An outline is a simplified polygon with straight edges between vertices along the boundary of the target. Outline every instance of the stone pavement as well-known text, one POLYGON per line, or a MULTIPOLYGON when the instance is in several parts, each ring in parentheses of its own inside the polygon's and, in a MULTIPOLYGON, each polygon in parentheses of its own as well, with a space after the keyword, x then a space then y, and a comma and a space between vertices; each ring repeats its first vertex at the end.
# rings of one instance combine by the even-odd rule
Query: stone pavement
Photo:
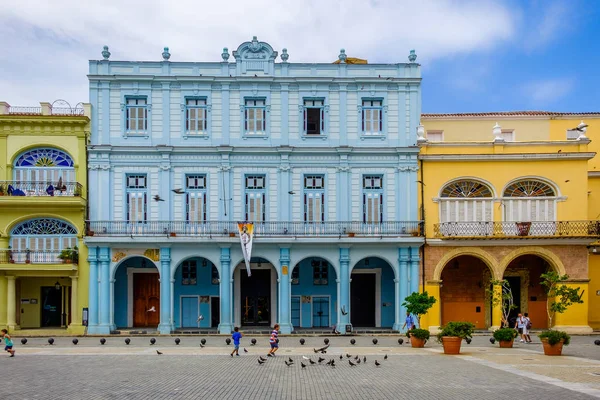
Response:
POLYGON ((348 336, 331 338, 331 346, 323 357, 327 360, 334 358, 337 365, 333 368, 320 364, 310 365, 302 356, 309 356, 316 362, 318 357, 312 349, 323 344, 323 338, 315 337, 307 338, 304 346, 299 345, 298 338, 282 337, 279 355, 262 365, 257 364, 257 356, 266 354, 267 338, 260 337, 256 346, 250 346, 250 338, 244 338, 242 344, 249 352, 233 359, 228 355, 233 346, 226 346, 223 337, 207 337, 206 347, 199 348, 200 337, 181 337, 181 344, 176 346, 172 337, 157 337, 157 344, 151 347, 148 337, 132 337, 130 346, 125 345, 122 337, 108 337, 106 346, 99 345, 98 338, 82 338, 76 347, 66 338, 57 338, 55 346, 49 346, 44 339, 30 339, 25 347, 16 340, 16 358, 0 357, 0 369, 3 383, 0 387, 0 398, 21 399, 332 399, 521 399, 587 399, 600 398, 600 346, 593 346, 594 337, 575 337, 572 345, 565 348, 565 354, 585 354, 587 358, 568 356, 548 357, 541 354, 541 344, 521 345, 512 349, 501 349, 489 343, 488 338, 475 338, 470 346, 463 343, 461 356, 448 356, 441 354, 441 347, 432 341, 423 349, 413 349, 408 345, 398 345, 396 337, 378 337, 378 345, 373 345, 370 337, 355 337, 356 345, 350 345, 348 336), (367 363, 350 367, 345 353, 367 357, 367 363), (291 356, 295 365, 288 367, 283 363, 291 356), (382 364, 379 368, 374 365, 375 358, 382 364), (156 355, 157 348, 164 355, 156 355), (301 369, 300 362, 308 365, 301 369))

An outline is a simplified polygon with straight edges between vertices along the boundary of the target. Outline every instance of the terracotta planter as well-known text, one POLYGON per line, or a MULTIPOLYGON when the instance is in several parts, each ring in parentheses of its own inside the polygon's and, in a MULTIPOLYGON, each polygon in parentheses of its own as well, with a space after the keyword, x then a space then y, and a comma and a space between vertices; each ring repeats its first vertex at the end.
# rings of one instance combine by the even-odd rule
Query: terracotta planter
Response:
POLYGON ((507 341, 499 341, 499 347, 502 348, 513 348, 514 338, 513 340, 507 341))
POLYGON ((178 235, 174 232, 170 232, 170 237, 175 237, 178 235))
POLYGON ((544 354, 548 356, 558 356, 562 355, 562 351, 564 340, 560 340, 560 342, 556 344, 552 345, 549 344, 547 339, 541 339, 543 346, 544 354))
POLYGON ((411 346, 414 348, 423 348, 425 344, 425 339, 420 339, 413 336, 410 337, 411 346))
POLYGON ((352 232, 347 234, 349 235, 347 236, 351 237, 355 237, 355 233, 352 232))
POLYGON ((231 232, 229 233, 229 237, 235 237, 235 233, 231 232))
POLYGON ((459 354, 461 346, 462 338, 458 337, 449 336, 445 337, 442 337, 444 352, 444 354, 459 354))
POLYGON ((528 236, 530 230, 531 224, 531 222, 517 222, 516 224, 518 231, 518 235, 521 236, 528 236))

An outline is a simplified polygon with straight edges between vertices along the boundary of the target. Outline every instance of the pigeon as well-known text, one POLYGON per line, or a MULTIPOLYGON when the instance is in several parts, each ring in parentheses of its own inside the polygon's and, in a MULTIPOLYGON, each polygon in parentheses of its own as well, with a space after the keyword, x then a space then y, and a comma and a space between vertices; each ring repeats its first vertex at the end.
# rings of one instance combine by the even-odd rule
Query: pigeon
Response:
POLYGON ((343 360, 343 356, 341 354, 339 358, 341 359, 339 360, 343 360))
POLYGON ((376 367, 379 367, 381 365, 376 359, 375 362, 376 367))
POLYGON ((248 353, 248 351, 245 347, 244 349, 244 353, 248 353))
POLYGON ((261 356, 259 356, 259 359, 264 362, 268 360, 266 359, 265 359, 261 356))
POLYGON ((348 358, 353 357, 351 355, 347 353, 346 356, 348 358))
POLYGON ((288 194, 293 195, 296 193, 293 191, 288 191, 288 194))
POLYGON ((348 360, 349 362, 349 364, 351 367, 357 365, 351 362, 353 361, 348 360))
POLYGON ((366 356, 364 356, 363 361, 365 364, 367 360, 366 356))
POLYGON ((384 357, 384 360, 387 360, 388 358, 387 353, 384 357))
POLYGON ((156 310, 155 306, 152 306, 151 308, 146 311, 148 312, 156 312, 156 310))
POLYGON ((197 323, 199 321, 202 321, 204 319, 203 315, 199 315, 197 319, 197 323))
POLYGON ((154 200, 158 202, 161 201, 166 201, 159 196, 160 195, 155 195, 153 198, 154 200))
POLYGON ((288 359, 290 363, 294 363, 294 361, 290 356, 288 359))
POLYGON ((306 365, 302 362, 301 361, 301 366, 302 368, 306 368, 306 365))
POLYGON ((305 356, 303 356, 301 357, 305 360, 310 360, 310 358, 305 356))
POLYGON ((318 359, 318 363, 320 363, 326 359, 319 357, 318 359))
POLYGON ((355 362, 358 364, 362 363, 361 362, 361 359, 360 358, 355 362))
POLYGON ((186 192, 181 188, 177 188, 179 189, 174 189, 171 191, 177 194, 183 194, 186 192))
POLYGON ((335 367, 335 362, 333 359, 330 365, 332 366, 330 367, 335 367))
POLYGON ((156 353, 159 355, 162 355, 163 353, 157 350, 156 349, 156 353))
POLYGON ((334 360, 331 360, 327 362, 326 365, 331 365, 333 361, 334 360))
POLYGON ((289 363, 286 361, 284 361, 287 366, 289 367, 293 365, 293 363, 289 363))
POLYGON ((357 356, 354 357, 355 360, 358 360, 359 358, 358 354, 357 356))
POLYGON ((202 348, 206 347, 204 345, 200 343, 200 347, 202 348))
POLYGON ((330 345, 327 345, 321 348, 317 349, 315 349, 313 348, 314 353, 318 353, 321 352, 322 354, 326 354, 324 353, 326 349, 328 349, 330 345))
POLYGON ((264 364, 265 362, 266 361, 262 361, 260 358, 257 360, 260 365, 264 364))
POLYGON ((348 313, 345 308, 345 306, 344 306, 342 307, 341 308, 341 312, 343 316, 344 314, 344 316, 348 314, 348 313))
POLYGON ((311 359, 309 359, 310 364, 313 365, 316 363, 316 362, 311 359))

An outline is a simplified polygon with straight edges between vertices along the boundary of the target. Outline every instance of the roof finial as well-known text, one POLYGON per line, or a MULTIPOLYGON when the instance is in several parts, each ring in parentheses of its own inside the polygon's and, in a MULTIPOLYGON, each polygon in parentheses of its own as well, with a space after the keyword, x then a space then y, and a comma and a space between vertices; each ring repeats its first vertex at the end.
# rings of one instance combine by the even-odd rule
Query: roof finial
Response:
POLYGON ((495 125, 493 128, 494 142, 504 142, 504 138, 502 136, 502 130, 500 125, 499 125, 497 121, 495 125))
POLYGON ((224 50, 223 51, 221 55, 223 60, 223 62, 228 62, 229 57, 230 59, 230 53, 229 55, 228 48, 226 47, 222 49, 224 50))
POLYGON ((415 50, 413 49, 414 50, 410 50, 410 54, 409 54, 408 58, 411 63, 414 63, 416 61, 417 57, 415 50))
POLYGON ((425 129, 421 122, 420 122, 417 128, 417 143, 424 143, 428 141, 426 137, 425 136, 425 129))
POLYGON ((111 54, 109 51, 109 47, 106 45, 104 46, 103 47, 102 55, 104 59, 104 60, 108 60, 111 54))
POLYGON ((338 57, 340 61, 340 63, 346 63, 347 57, 347 55, 345 53, 345 49, 341 48, 343 49, 340 49, 340 53, 338 57))
POLYGON ((283 63, 287 63, 288 59, 289 59, 289 55, 286 48, 283 48, 282 51, 281 58, 283 63))
POLYGON ((168 61, 170 59, 171 55, 168 47, 164 47, 164 52, 163 50, 162 56, 164 61, 168 61))

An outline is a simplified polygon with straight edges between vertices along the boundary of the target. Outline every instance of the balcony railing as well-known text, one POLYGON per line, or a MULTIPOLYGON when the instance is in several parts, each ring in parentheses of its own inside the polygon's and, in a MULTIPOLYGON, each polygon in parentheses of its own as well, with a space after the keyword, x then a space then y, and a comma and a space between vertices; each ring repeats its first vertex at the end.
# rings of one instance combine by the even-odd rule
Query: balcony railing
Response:
POLYGON ((436 237, 445 238, 513 238, 532 237, 536 238, 593 237, 600 237, 600 221, 592 220, 594 221, 544 221, 522 222, 451 222, 436 224, 434 226, 434 233, 436 237))
MULTIPOLYGON (((282 237, 338 237, 345 236, 349 237, 358 236, 421 236, 423 226, 420 221, 399 222, 389 221, 379 223, 345 222, 328 221, 320 223, 290 222, 260 222, 254 224, 254 235, 259 236, 282 237)), ((143 222, 121 221, 87 221, 87 236, 94 236, 187 236, 235 236, 238 232, 237 222, 223 221, 196 222, 176 221, 151 221, 143 222)))
POLYGON ((82 196, 82 184, 75 182, 66 182, 62 183, 62 186, 44 181, 0 181, 0 196, 30 196, 37 197, 41 196, 50 197, 65 197, 82 196))
POLYGON ((22 250, 0 249, 0 264, 71 264, 78 265, 78 255, 76 251, 69 253, 71 258, 60 257, 65 253, 59 250, 22 250))

